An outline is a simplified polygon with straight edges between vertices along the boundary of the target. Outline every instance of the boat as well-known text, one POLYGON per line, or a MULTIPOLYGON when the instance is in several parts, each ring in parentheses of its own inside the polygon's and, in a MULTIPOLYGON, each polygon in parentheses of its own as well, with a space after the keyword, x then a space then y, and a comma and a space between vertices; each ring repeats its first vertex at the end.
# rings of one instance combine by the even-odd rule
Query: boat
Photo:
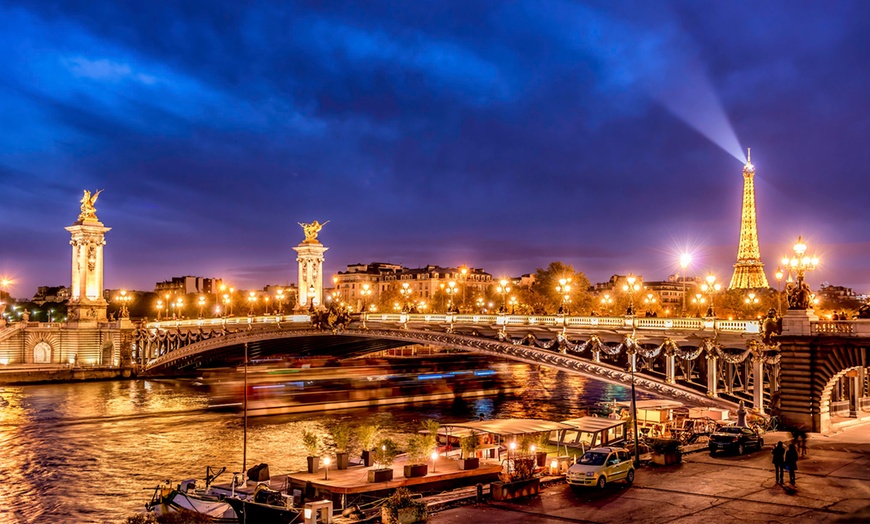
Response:
POLYGON ((227 469, 223 468, 213 475, 209 466, 206 473, 206 489, 196 489, 196 479, 190 479, 183 481, 174 487, 168 480, 156 487, 151 499, 146 505, 146 510, 157 515, 189 511, 207 516, 211 522, 220 523, 239 523, 238 515, 231 505, 222 496, 212 492, 209 488, 209 484, 227 469))
POLYGON ((291 524, 301 520, 302 511, 292 506, 292 498, 279 492, 260 484, 255 489, 253 496, 249 499, 237 496, 225 498, 226 502, 231 506, 238 518, 238 522, 243 522, 247 524, 291 524))

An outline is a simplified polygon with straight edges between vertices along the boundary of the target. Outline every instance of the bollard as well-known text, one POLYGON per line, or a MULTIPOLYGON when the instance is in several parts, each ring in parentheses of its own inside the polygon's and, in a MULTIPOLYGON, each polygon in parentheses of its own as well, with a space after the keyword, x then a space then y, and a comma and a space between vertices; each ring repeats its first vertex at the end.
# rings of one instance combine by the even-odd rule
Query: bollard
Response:
POLYGON ((483 486, 481 483, 477 483, 479 484, 476 484, 476 502, 478 503, 482 503, 483 499, 483 486))

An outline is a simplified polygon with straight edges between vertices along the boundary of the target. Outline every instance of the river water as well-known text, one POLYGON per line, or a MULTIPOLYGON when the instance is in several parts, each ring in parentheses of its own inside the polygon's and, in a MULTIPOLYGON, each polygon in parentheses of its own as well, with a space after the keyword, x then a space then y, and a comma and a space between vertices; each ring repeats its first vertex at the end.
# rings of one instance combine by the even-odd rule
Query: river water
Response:
MULTIPOLYGON (((204 477, 206 466, 226 466, 229 472, 242 470, 243 424, 241 415, 206 411, 207 393, 192 380, 132 380, 120 381, 24 386, 0 386, 0 523, 87 522, 120 522, 143 509, 158 481, 204 477)), ((558 421, 601 409, 601 402, 629 400, 631 389, 592 380, 544 367, 504 362, 493 366, 510 384, 520 388, 514 397, 329 413, 249 418, 247 466, 267 462, 273 474, 306 469, 306 459, 300 436, 305 428, 324 434, 324 424, 341 418, 354 424, 377 423, 383 428, 382 434, 403 443, 429 417, 448 423, 485 418, 537 418, 558 421)), ((227 472, 222 481, 232 478, 227 472)))

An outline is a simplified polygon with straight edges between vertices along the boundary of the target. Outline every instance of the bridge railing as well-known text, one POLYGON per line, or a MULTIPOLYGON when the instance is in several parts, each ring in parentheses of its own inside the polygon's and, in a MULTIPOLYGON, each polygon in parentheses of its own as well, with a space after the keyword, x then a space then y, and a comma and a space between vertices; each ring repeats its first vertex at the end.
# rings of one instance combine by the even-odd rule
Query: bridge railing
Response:
POLYGON ((824 320, 820 320, 810 323, 812 334, 860 336, 870 336, 870 319, 853 319, 844 321, 824 320))
MULTIPOLYGON (((437 324, 460 324, 506 326, 549 326, 582 329, 606 328, 611 329, 632 329, 646 331, 689 330, 692 331, 713 331, 754 334, 760 333, 760 322, 756 320, 734 320, 710 318, 673 318, 580 316, 546 315, 450 314, 365 313, 365 321, 371 323, 405 324, 410 323, 437 324)), ((188 319, 178 319, 150 322, 147 327, 160 329, 210 327, 288 323, 306 324, 312 320, 309 314, 299 315, 278 315, 188 319)), ((824 324, 820 329, 827 329, 824 324)))

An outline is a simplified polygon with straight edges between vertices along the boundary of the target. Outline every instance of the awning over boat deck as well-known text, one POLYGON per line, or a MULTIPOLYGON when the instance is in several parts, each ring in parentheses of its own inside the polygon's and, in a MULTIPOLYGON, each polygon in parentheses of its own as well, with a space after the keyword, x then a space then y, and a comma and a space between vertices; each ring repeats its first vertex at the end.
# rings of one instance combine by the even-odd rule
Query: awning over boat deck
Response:
POLYGON ((583 417, 561 421, 564 424, 569 425, 575 430, 588 432, 597 432, 602 431, 625 424, 627 420, 621 419, 613 419, 597 417, 583 417))
POLYGON ((449 428, 459 428, 500 435, 516 435, 547 432, 557 430, 571 430, 576 428, 571 425, 562 423, 536 419, 492 419, 494 420, 475 421, 460 423, 442 424, 442 427, 449 428))
MULTIPOLYGON (((662 409, 675 409, 685 406, 682 402, 671 400, 641 400, 636 402, 637 409, 651 410, 662 409)), ((631 407, 631 401, 621 402, 615 403, 616 405, 624 407, 631 407)))

